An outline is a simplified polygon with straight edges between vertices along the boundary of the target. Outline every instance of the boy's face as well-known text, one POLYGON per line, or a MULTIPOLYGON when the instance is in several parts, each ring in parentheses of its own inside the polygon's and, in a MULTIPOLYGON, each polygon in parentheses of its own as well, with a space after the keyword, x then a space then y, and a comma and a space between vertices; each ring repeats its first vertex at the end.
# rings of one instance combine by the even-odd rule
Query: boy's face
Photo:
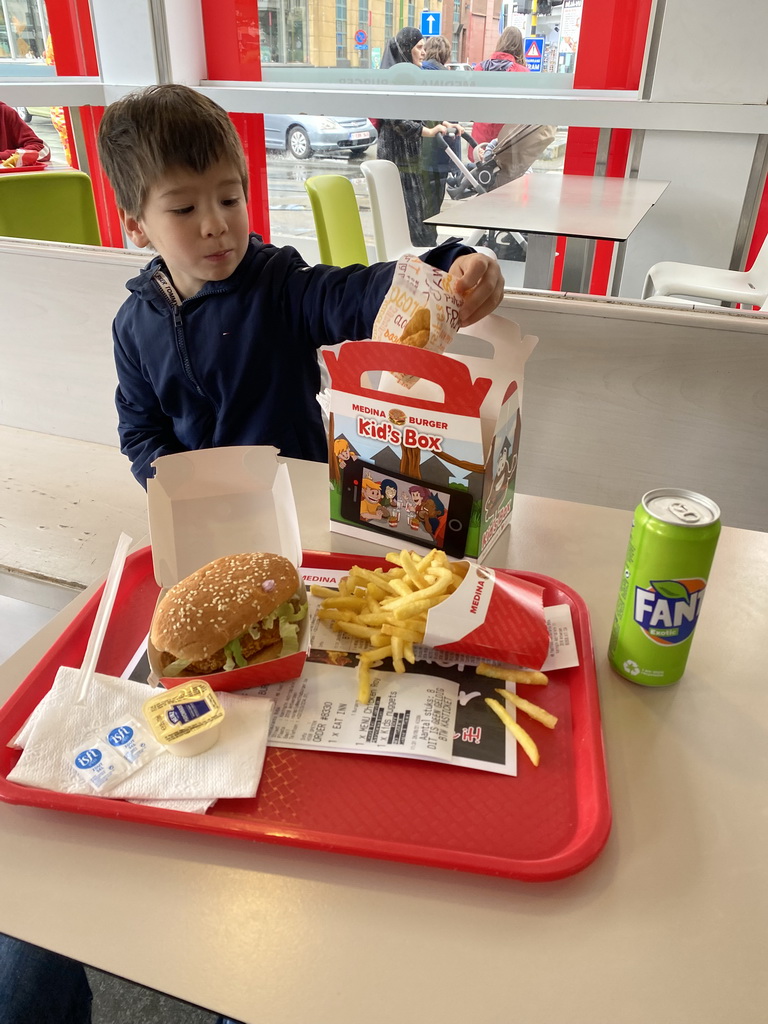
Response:
POLYGON ((135 219, 121 210, 120 215, 129 237, 138 247, 153 246, 165 260, 177 290, 184 300, 195 294, 209 281, 223 281, 231 275, 242 260, 248 245, 248 221, 245 196, 239 175, 234 167, 222 160, 201 173, 183 167, 171 168, 150 190, 141 215, 135 219))

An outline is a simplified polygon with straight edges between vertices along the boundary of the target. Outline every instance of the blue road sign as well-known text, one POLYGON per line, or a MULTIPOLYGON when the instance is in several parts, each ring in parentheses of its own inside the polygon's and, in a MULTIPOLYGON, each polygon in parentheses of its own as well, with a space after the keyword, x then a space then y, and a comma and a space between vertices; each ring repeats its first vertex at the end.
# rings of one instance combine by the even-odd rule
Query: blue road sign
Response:
POLYGON ((441 34, 441 12, 421 11, 421 17, 420 30, 423 36, 436 36, 441 34))
POLYGON ((367 32, 362 29, 355 31, 354 39, 356 44, 361 45, 366 44, 368 39, 367 32))
POLYGON ((524 43, 524 53, 527 66, 530 72, 541 72, 543 53, 543 37, 536 36, 534 37, 526 37, 524 43))

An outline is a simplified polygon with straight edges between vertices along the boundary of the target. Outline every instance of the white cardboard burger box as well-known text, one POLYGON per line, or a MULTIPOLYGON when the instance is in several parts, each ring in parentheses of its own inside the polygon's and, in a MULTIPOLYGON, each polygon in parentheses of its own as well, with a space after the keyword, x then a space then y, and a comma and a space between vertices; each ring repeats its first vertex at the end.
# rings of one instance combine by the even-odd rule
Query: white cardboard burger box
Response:
MULTIPOLYGON (((262 551, 283 555, 299 570, 303 556, 297 514, 287 466, 277 460, 278 451, 273 447, 242 446, 199 450, 159 457, 153 464, 156 475, 148 480, 147 492, 149 525, 155 580, 161 588, 161 598, 168 589, 214 559, 243 552, 262 551)), ((215 690, 238 690, 296 678, 302 673, 309 642, 308 615, 299 624, 299 652, 224 672, 202 676, 215 690)), ((148 652, 153 682, 159 681, 168 688, 184 683, 186 677, 164 677, 159 667, 159 654, 149 642, 148 652)), ((306 600, 303 582, 299 591, 306 600)))
POLYGON ((495 313, 456 334, 449 348, 443 354, 400 344, 352 340, 321 351, 331 379, 327 399, 331 503, 330 530, 387 547, 428 548, 420 543, 420 530, 379 529, 355 524, 340 512, 344 469, 336 448, 350 450, 363 467, 370 466, 376 475, 399 486, 402 479, 415 478, 436 494, 459 486, 472 494, 473 504, 465 556, 482 562, 511 525, 522 416, 522 395, 525 364, 539 338, 522 334, 518 323, 495 313), (412 388, 401 386, 394 374, 411 374, 420 378, 412 388), (375 386, 375 372, 382 371, 375 386))

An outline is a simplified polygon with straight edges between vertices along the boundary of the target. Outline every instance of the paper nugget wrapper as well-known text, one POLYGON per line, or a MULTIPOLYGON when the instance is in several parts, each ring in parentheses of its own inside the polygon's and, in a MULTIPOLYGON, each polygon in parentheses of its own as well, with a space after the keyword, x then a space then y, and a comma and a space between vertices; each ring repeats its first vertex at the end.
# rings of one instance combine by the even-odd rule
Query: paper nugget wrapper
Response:
POLYGON ((464 581, 449 598, 429 611, 424 641, 425 645, 527 668, 540 669, 548 655, 550 642, 544 613, 542 588, 506 572, 467 562, 468 570, 464 581))
MULTIPOLYGON (((453 338, 459 327, 459 314, 461 299, 455 292, 455 279, 449 274, 425 263, 415 255, 410 254, 401 258, 396 265, 392 284, 383 301, 373 327, 371 340, 392 342, 442 353, 453 338)), ((395 372, 394 377, 402 386, 409 389, 418 381, 419 377, 395 372)))

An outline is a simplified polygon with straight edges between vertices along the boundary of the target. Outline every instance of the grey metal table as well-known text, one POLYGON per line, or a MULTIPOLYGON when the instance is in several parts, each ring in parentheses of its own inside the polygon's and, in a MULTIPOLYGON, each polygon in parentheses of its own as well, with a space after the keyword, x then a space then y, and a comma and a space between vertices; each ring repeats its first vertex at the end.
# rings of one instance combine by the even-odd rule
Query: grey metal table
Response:
POLYGON ((449 205, 426 222, 443 226, 527 232, 528 246, 523 287, 550 289, 558 236, 567 236, 561 288, 565 291, 587 292, 593 267, 595 242, 602 239, 619 243, 608 294, 617 295, 627 239, 670 184, 666 181, 540 173, 525 175, 488 193, 471 197, 449 205))

